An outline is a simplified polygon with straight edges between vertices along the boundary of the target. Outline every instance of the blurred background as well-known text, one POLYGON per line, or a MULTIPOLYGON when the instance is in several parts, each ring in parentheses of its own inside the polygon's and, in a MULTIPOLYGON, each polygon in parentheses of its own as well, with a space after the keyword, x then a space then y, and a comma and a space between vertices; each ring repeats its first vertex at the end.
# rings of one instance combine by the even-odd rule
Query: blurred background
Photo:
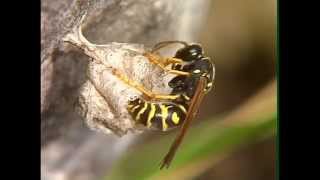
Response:
POLYGON ((232 179, 239 180, 270 180, 275 179, 276 161, 275 147, 276 143, 275 125, 276 117, 276 34, 276 1, 267 1, 245 0, 241 1, 227 0, 214 0, 210 5, 210 10, 197 38, 204 48, 206 55, 212 58, 216 68, 216 76, 213 90, 206 96, 199 113, 190 131, 178 152, 178 162, 173 161, 173 170, 163 173, 155 173, 142 166, 153 166, 145 161, 157 163, 167 151, 177 131, 173 131, 165 141, 161 141, 166 134, 152 133, 146 133, 139 138, 139 142, 131 147, 129 154, 116 168, 114 175, 108 178, 130 179, 130 177, 153 177, 149 179, 189 179, 204 180, 211 179, 228 180, 232 179), (237 124, 241 126, 241 131, 250 131, 255 127, 258 132, 254 133, 233 132, 232 125, 221 126, 222 121, 233 121, 229 124, 237 124), (211 134, 201 135, 208 126, 212 126, 211 134), (200 143, 204 141, 202 146, 192 147, 191 143, 200 143), (274 123, 261 131, 261 126, 266 126, 263 123, 274 123), (183 158, 185 156, 191 160, 180 161, 179 157, 183 158), (201 154, 202 148, 208 148, 206 153, 201 154), (117 169, 122 169, 121 176, 117 173, 117 169), (223 141, 233 141, 226 146, 223 141), (244 136, 244 138, 232 139, 237 136, 244 136), (213 136, 211 140, 203 136, 213 136), (230 148, 229 144, 238 144, 230 148), (215 150, 221 144, 221 150, 215 150), (145 151, 137 155, 137 151, 145 151), (161 148, 161 153, 155 148, 161 148), (196 154, 190 151, 199 151, 196 154), (262 124, 254 124, 264 121, 262 124), (174 166, 175 162, 180 164, 174 166), (245 136, 252 136, 251 139, 245 136), (146 175, 140 172, 145 171, 146 175), (221 136, 221 140, 216 136, 221 136))
MULTIPOLYGON (((277 17, 276 10, 276 1, 266 0, 259 1, 255 0, 217 0, 210 1, 210 5, 198 32, 193 39, 202 44, 206 55, 210 57, 215 64, 216 74, 213 89, 205 98, 198 114, 186 136, 171 166, 168 170, 159 171, 159 163, 168 150, 178 130, 174 130, 168 133, 156 132, 147 132, 140 135, 135 135, 133 139, 127 137, 121 138, 123 142, 130 141, 130 143, 121 143, 114 147, 113 151, 122 151, 114 159, 101 162, 109 166, 86 166, 78 171, 93 171, 99 168, 99 176, 103 179, 184 179, 207 180, 211 179, 224 180, 273 180, 276 176, 276 132, 277 110, 276 53, 276 21, 277 17)), ((85 133, 95 136, 96 144, 106 143, 110 151, 108 138, 113 141, 120 141, 115 137, 109 138, 89 131, 85 133)), ((92 40, 103 42, 112 41, 108 39, 98 38, 97 27, 83 32, 92 40)), ((46 179, 91 179, 78 177, 66 178, 62 175, 50 176, 50 167, 49 163, 42 167, 47 175, 46 179)), ((43 155, 42 164, 51 161, 52 157, 57 157, 60 150, 52 148, 43 155)), ((91 161, 98 161, 107 155, 113 156, 112 152, 98 150, 99 154, 88 153, 91 161)), ((72 166, 71 163, 60 167, 57 162, 53 167, 64 170, 72 166)), ((76 142, 72 138, 79 135, 72 135, 61 147, 66 148, 69 142, 76 142)), ((72 164, 85 164, 89 162, 78 160, 72 164)), ((86 127, 82 124, 77 127, 86 131, 86 127)), ((78 148, 76 146, 71 148, 70 152, 78 148)), ((96 146, 93 141, 90 146, 96 146)), ((82 132, 83 138, 87 135, 82 132)), ((145 42, 140 39, 136 41, 145 42)), ((195 26, 199 25, 195 21, 195 26)), ((134 37, 130 41, 135 41, 134 37)))

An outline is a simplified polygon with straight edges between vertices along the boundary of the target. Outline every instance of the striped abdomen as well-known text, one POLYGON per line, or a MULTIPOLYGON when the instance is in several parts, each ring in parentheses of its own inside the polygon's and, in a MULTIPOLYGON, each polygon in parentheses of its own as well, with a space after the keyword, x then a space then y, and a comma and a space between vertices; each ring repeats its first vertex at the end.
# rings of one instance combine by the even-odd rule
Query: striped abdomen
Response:
POLYGON ((129 102, 128 106, 128 110, 134 120, 144 125, 149 128, 154 128, 160 130, 165 131, 178 126, 181 125, 185 118, 187 110, 187 108, 183 105, 170 102, 153 102, 145 101, 139 98, 129 102))

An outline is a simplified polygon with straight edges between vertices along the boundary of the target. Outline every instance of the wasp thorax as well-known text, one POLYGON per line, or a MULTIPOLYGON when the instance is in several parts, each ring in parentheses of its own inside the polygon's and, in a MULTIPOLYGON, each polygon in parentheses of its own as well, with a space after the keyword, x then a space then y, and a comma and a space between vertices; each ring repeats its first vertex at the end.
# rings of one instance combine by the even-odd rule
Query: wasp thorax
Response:
POLYGON ((193 61, 201 58, 203 53, 202 47, 201 46, 197 44, 192 44, 194 45, 190 45, 178 50, 176 53, 175 58, 178 58, 183 60, 184 61, 193 61))

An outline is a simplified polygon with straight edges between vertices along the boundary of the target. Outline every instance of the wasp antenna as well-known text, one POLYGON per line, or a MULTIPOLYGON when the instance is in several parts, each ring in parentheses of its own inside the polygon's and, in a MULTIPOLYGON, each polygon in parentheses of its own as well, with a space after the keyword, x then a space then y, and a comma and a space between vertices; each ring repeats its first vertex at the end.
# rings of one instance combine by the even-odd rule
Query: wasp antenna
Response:
POLYGON ((153 53, 159 50, 160 49, 165 47, 171 44, 173 44, 177 43, 181 44, 185 46, 186 46, 190 45, 186 42, 184 41, 173 40, 175 41, 163 41, 158 43, 154 45, 151 51, 151 53, 153 53))

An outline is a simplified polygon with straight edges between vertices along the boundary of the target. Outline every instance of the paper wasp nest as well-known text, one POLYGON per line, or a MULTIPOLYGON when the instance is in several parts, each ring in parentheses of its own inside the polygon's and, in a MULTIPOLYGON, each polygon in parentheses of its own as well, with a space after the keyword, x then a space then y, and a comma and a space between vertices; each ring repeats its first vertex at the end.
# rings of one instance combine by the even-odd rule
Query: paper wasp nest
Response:
POLYGON ((85 121, 90 128, 105 133, 110 133, 110 131, 120 136, 124 135, 129 131, 134 132, 138 132, 142 130, 141 126, 135 123, 127 111, 127 105, 129 100, 138 96, 141 96, 141 92, 128 85, 112 73, 114 69, 126 76, 131 80, 142 85, 153 92, 170 93, 170 88, 166 85, 173 76, 166 73, 157 66, 151 63, 142 55, 147 49, 143 45, 122 43, 111 43, 103 45, 98 45, 90 43, 82 34, 81 29, 81 25, 77 29, 65 36, 63 40, 72 44, 82 49, 84 53, 90 57, 88 68, 86 73, 88 79, 81 88, 79 97, 77 102, 75 108, 85 121))

